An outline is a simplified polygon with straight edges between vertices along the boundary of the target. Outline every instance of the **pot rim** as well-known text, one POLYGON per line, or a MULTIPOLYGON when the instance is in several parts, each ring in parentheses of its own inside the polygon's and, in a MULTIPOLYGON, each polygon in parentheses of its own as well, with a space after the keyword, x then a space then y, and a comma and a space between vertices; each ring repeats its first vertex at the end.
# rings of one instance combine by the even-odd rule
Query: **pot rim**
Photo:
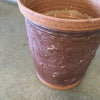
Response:
POLYGON ((76 20, 78 19, 68 19, 58 18, 50 16, 45 15, 41 13, 35 12, 37 11, 32 10, 24 5, 21 1, 22 0, 17 0, 18 2, 18 3, 20 10, 23 15, 34 23, 43 27, 45 27, 56 30, 71 31, 91 31, 100 29, 100 18, 84 19, 76 20))

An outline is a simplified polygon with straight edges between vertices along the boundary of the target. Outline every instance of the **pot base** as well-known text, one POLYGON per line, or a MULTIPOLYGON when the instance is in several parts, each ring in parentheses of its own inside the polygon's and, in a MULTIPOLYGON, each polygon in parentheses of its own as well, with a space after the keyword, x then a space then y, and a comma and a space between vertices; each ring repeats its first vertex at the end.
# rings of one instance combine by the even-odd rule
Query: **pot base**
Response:
POLYGON ((56 86, 49 83, 40 78, 40 77, 37 73, 37 76, 42 83, 51 88, 59 90, 66 90, 74 87, 79 84, 81 80, 80 80, 73 84, 65 86, 56 86))

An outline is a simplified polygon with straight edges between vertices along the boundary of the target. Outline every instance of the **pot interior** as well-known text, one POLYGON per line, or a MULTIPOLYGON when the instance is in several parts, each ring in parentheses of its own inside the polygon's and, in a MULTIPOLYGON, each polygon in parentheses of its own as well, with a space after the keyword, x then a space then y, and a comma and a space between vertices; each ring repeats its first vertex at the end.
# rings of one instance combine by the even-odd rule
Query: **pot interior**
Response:
POLYGON ((78 19, 86 19, 99 18, 100 16, 100 0, 21 0, 21 1, 24 5, 30 9, 39 13, 40 13, 50 16, 63 18, 78 19), (68 17, 69 16, 71 17, 68 17))

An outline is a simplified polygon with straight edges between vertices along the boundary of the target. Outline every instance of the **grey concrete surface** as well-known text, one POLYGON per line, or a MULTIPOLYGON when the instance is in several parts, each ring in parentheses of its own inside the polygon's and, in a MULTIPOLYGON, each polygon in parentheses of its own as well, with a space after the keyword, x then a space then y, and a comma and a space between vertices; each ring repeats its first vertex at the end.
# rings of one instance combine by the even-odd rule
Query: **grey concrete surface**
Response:
POLYGON ((24 21, 24 18, 20 13, 17 5, 12 3, 1 1, 0 2, 0 100, 100 100, 100 47, 97 51, 96 55, 94 59, 91 63, 82 81, 79 85, 72 89, 63 91, 60 91, 52 89, 42 84, 38 79, 35 73, 32 57, 29 49, 26 32, 24 21))

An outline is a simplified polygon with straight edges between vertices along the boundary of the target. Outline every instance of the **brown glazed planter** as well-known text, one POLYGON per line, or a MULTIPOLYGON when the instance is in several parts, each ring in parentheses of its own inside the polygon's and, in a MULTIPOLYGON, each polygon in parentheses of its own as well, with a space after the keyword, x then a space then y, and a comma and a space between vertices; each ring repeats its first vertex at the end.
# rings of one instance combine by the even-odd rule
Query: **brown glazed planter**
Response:
MULTIPOLYGON (((94 57, 97 49, 100 43, 100 0, 18 0, 19 7, 21 12, 25 17, 26 24, 29 43, 34 62, 37 75, 40 80, 41 81, 48 86, 52 88, 62 90, 71 88, 75 86, 80 82, 84 75, 91 61, 94 57), (52 11, 61 11, 65 9, 70 10, 75 10, 80 11, 82 15, 86 15, 87 14, 93 17, 94 18, 88 19, 73 19, 59 18, 51 17, 43 14, 52 11)), ((80 16, 75 16, 78 17, 80 16)))

